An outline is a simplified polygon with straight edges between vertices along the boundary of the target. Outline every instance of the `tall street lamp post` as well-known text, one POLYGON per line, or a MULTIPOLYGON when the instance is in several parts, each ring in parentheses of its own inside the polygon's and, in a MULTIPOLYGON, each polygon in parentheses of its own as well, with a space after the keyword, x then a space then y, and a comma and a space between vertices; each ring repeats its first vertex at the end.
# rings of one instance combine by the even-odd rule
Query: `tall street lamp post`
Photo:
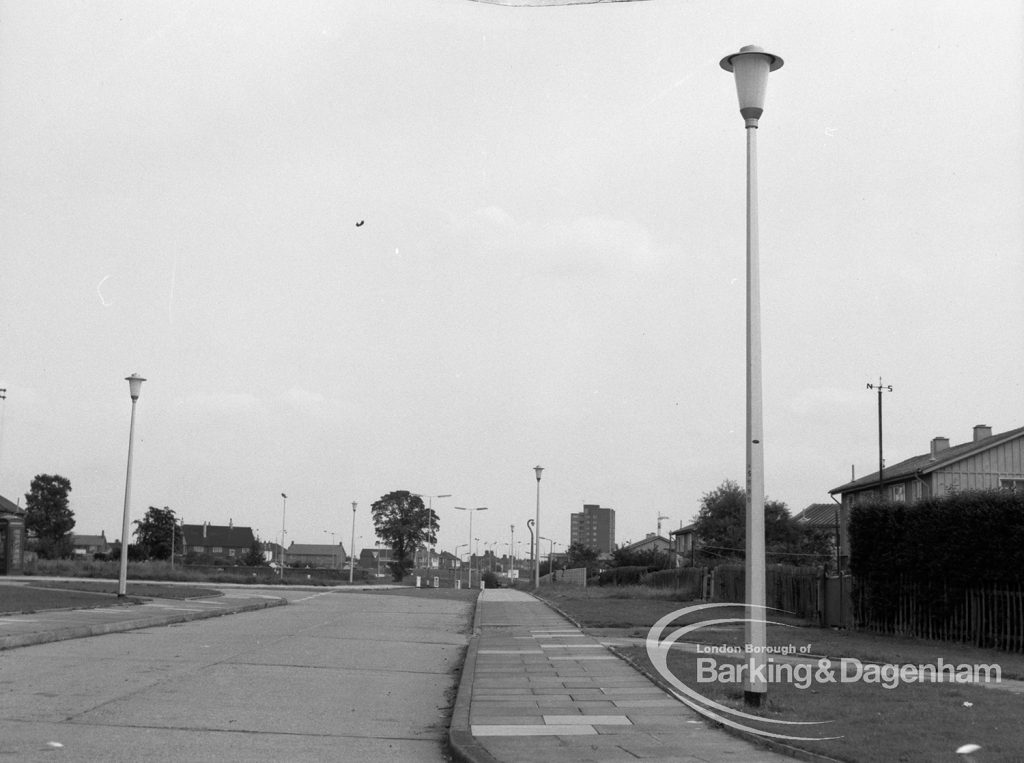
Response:
POLYGON ((744 119, 747 139, 747 189, 746 252, 747 256, 746 353, 747 357, 746 446, 747 483, 746 498, 746 567, 745 576, 747 612, 745 630, 747 648, 752 650, 753 665, 744 687, 745 704, 754 707, 761 706, 767 693, 767 682, 762 678, 765 662, 766 627, 764 606, 766 597, 764 518, 764 476, 759 265, 757 204, 756 133, 764 105, 768 73, 781 67, 784 60, 756 46, 744 46, 739 52, 725 57, 720 62, 721 68, 734 73, 741 115, 744 119))
POLYGON ((287 495, 282 492, 281 494, 282 500, 282 524, 281 547, 281 558, 280 560, 282 581, 285 563, 285 537, 286 533, 285 524, 287 495))
POLYGON ((132 469, 133 461, 133 446, 136 404, 139 397, 142 382, 147 381, 136 373, 126 378, 129 383, 132 408, 131 413, 124 503, 118 593, 118 598, 126 597, 128 545, 132 469))
POLYGON ((538 466, 534 467, 537 484, 536 497, 536 508, 535 521, 533 529, 534 541, 533 555, 534 559, 534 587, 539 590, 540 582, 540 524, 539 520, 540 514, 540 485, 543 467, 538 466))
POLYGON ((470 512, 469 539, 468 547, 470 552, 470 559, 468 573, 468 587, 472 589, 472 563, 473 535, 472 528, 473 514, 478 511, 487 510, 488 507, 479 507, 469 508, 456 506, 455 509, 457 510, 470 512))
POLYGON ((349 558, 350 573, 349 580, 351 584, 354 580, 354 543, 355 537, 354 533, 357 502, 353 500, 352 505, 352 525, 349 558))

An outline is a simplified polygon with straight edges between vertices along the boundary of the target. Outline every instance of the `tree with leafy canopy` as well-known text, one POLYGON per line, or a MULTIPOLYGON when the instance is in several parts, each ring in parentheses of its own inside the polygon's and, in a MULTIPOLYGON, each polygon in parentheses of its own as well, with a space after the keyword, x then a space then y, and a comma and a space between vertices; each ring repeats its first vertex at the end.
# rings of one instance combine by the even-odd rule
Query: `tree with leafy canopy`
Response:
POLYGON ((181 528, 178 524, 174 511, 166 507, 162 509, 150 506, 143 519, 133 521, 136 526, 134 534, 136 541, 144 558, 158 560, 168 560, 171 556, 173 537, 173 548, 181 553, 183 546, 183 536, 181 528))
POLYGON ((70 509, 68 495, 71 491, 71 483, 67 478, 57 475, 40 474, 35 476, 30 484, 30 491, 25 494, 26 504, 25 530, 35 536, 37 553, 44 558, 64 558, 73 555, 73 538, 70 534, 75 525, 74 512, 70 509))
POLYGON ((570 545, 566 550, 567 564, 569 568, 588 567, 597 562, 599 551, 594 548, 578 542, 570 545))
POLYGON ((383 496, 371 505, 371 509, 376 535, 392 549, 392 560, 388 565, 395 582, 400 582, 413 566, 415 551, 421 544, 434 544, 439 526, 437 514, 425 505, 420 497, 408 491, 399 490, 383 496))
MULTIPOLYGON (((698 549, 707 560, 743 560, 746 553, 746 491, 732 480, 725 480, 719 487, 703 496, 694 529, 699 544, 698 549)), ((793 520, 785 503, 766 499, 764 511, 765 545, 767 562, 807 565, 824 564, 828 556, 828 541, 818 529, 804 526, 793 520)))

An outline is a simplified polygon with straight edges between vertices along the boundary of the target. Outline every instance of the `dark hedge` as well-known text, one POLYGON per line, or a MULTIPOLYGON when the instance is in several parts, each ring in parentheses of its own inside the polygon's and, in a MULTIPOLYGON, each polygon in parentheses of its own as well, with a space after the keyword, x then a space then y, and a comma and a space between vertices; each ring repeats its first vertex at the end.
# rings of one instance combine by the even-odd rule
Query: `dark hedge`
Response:
POLYGON ((1001 584, 1017 585, 1024 581, 1024 494, 1001 490, 960 492, 911 504, 875 503, 854 507, 850 515, 851 573, 862 579, 890 578, 925 583, 939 581, 955 587, 1001 584))

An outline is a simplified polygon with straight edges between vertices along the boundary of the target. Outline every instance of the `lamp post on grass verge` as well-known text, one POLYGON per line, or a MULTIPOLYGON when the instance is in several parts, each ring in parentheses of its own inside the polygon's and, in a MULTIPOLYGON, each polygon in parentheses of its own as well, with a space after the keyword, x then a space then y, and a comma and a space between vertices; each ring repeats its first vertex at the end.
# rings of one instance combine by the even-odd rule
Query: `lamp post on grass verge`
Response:
POLYGON ((747 151, 746 218, 747 291, 746 310, 746 382, 746 557, 745 586, 747 607, 745 629, 746 647, 752 651, 750 676, 744 686, 745 705, 760 707, 767 696, 767 682, 762 678, 765 664, 766 627, 764 606, 766 597, 764 516, 764 474, 760 302, 757 199, 756 133, 764 105, 768 74, 784 65, 782 59, 756 46, 744 46, 739 52, 725 57, 720 62, 721 67, 735 75, 740 111, 745 123, 747 151))
POLYGON ((129 525, 131 485, 133 458, 133 446, 136 404, 139 397, 142 383, 147 380, 134 373, 125 380, 129 382, 131 402, 132 403, 130 425, 123 518, 118 593, 118 598, 124 598, 126 594, 129 525))

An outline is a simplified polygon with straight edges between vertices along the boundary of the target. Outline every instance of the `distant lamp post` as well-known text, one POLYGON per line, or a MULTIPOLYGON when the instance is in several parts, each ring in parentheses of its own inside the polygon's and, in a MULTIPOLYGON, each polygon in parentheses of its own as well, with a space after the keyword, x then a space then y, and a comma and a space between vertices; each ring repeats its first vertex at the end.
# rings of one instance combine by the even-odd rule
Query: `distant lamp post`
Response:
POLYGON ((136 404, 139 397, 142 383, 147 380, 134 373, 125 380, 129 382, 132 407, 131 412, 126 478, 121 546, 118 598, 126 597, 129 522, 133 455, 133 446, 136 404))
POLYGON ((747 482, 746 499, 746 596, 747 610, 745 632, 747 648, 752 650, 751 680, 746 680, 744 688, 745 704, 756 707, 762 705, 767 693, 767 682, 761 678, 765 663, 766 627, 764 606, 766 598, 764 516, 764 476, 761 347, 756 153, 756 130, 763 111, 768 74, 784 65, 782 59, 756 46, 744 46, 739 52, 725 57, 720 62, 721 68, 734 73, 741 115, 744 119, 747 139, 747 194, 746 247, 747 259, 746 352, 747 356, 746 447, 747 482))
POLYGON ((280 573, 283 581, 283 575, 285 564, 285 539, 286 531, 285 527, 287 494, 283 493, 283 491, 280 495, 282 496, 282 528, 281 543, 280 566, 280 573))
POLYGON ((352 501, 352 520, 351 541, 349 554, 350 570, 349 582, 352 583, 354 580, 354 546, 355 534, 354 536, 356 511, 357 507, 357 501, 352 501))
MULTIPOLYGON (((428 498, 428 508, 432 515, 432 500, 434 497, 441 498, 448 498, 452 497, 452 494, 427 495, 421 494, 412 494, 421 498, 425 497, 428 498)), ((432 569, 432 561, 431 556, 436 556, 436 536, 434 536, 434 541, 428 550, 427 568, 432 569)))
POLYGON ((539 589, 540 583, 540 525, 539 519, 540 515, 540 485, 543 467, 537 466, 534 468, 536 476, 537 485, 536 496, 536 508, 535 521, 533 530, 534 538, 534 585, 535 589, 539 589))
POLYGON ((472 588, 472 563, 473 555, 472 550, 473 534, 472 530, 473 514, 478 511, 488 510, 488 507, 480 507, 470 508, 453 506, 453 508, 457 510, 470 512, 469 539, 468 547, 470 552, 467 576, 467 583, 469 588, 472 588))

